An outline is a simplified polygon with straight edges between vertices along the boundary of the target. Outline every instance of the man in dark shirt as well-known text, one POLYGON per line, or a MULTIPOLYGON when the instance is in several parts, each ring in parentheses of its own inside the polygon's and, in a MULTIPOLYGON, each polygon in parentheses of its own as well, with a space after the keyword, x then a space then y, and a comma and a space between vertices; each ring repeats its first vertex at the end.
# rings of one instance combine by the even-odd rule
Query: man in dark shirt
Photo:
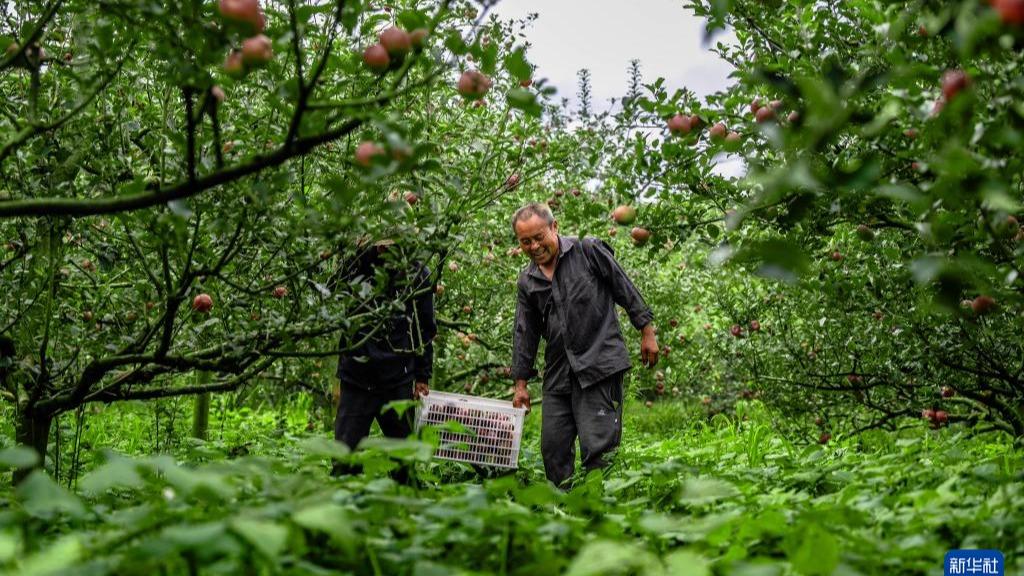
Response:
MULTIPOLYGON (((390 241, 381 241, 362 250, 355 259, 344 264, 339 272, 340 280, 356 284, 366 282, 374 292, 367 303, 371 307, 399 305, 382 324, 373 323, 358 330, 354 336, 342 336, 338 370, 341 391, 335 423, 335 439, 354 449, 369 432, 375 418, 386 437, 405 438, 413 431, 412 410, 406 411, 401 417, 393 410, 381 411, 391 401, 417 399, 429 393, 433 354, 432 341, 437 332, 429 270, 417 264, 415 274, 410 275, 399 257, 385 258, 387 252, 398 252, 399 248, 390 241)), ((339 463, 333 470, 334 475, 354 472, 355 468, 339 463)), ((405 472, 395 475, 400 481, 404 480, 405 472)))
POLYGON ((533 262, 520 272, 513 342, 512 376, 515 381, 514 405, 529 407, 530 399, 526 381, 536 374, 534 364, 540 339, 546 340, 543 389, 544 403, 542 417, 541 450, 547 478, 560 487, 571 478, 575 465, 575 441, 579 438, 582 463, 585 470, 606 467, 608 463, 604 456, 620 444, 622 423, 623 376, 631 365, 615 311, 616 303, 628 312, 631 324, 641 332, 641 360, 646 365, 653 368, 658 359, 658 347, 652 323, 653 315, 635 287, 614 258, 612 249, 602 241, 592 238, 578 239, 559 235, 556 221, 546 205, 531 202, 516 212, 512 224, 519 245, 533 262))

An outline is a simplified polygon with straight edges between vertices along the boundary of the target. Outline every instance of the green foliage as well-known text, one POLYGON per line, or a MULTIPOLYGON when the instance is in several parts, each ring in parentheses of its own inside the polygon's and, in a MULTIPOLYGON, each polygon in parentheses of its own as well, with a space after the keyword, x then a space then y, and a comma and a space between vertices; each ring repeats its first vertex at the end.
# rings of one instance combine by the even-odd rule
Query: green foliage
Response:
MULTIPOLYGON (((76 570, 93 574, 130 574, 195 565, 226 571, 315 573, 326 569, 361 574, 416 574, 424 570, 519 574, 696 574, 773 573, 824 574, 934 571, 949 548, 985 546, 1001 549, 1011 563, 1023 558, 1021 452, 1003 441, 934 432, 921 427, 898 434, 881 432, 823 447, 793 444, 772 429, 771 413, 751 404, 746 421, 716 420, 709 424, 684 416, 691 408, 684 403, 659 403, 655 409, 675 416, 675 428, 644 429, 652 411, 636 401, 627 401, 624 443, 609 474, 578 478, 574 490, 565 494, 543 483, 536 451, 526 450, 520 473, 483 480, 456 465, 422 460, 409 443, 379 440, 358 454, 363 463, 418 460, 415 486, 400 486, 387 477, 388 466, 368 467, 367 477, 328 478, 329 457, 350 457, 324 448, 317 436, 291 435, 263 444, 266 452, 230 459, 214 444, 207 444, 204 457, 129 457, 112 454, 78 483, 77 495, 57 486, 38 471, 11 496, 14 506, 0 521, 0 563, 10 570, 76 570)), ((534 443, 538 414, 530 415, 527 445, 534 443)), ((254 433, 271 437, 272 426, 254 433)))

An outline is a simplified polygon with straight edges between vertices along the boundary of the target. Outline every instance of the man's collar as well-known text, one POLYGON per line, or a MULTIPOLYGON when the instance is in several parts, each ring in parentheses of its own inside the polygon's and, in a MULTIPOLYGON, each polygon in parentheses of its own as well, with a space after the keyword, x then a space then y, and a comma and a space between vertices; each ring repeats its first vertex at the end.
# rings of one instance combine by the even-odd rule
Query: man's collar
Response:
POLYGON ((574 245, 574 243, 567 238, 563 236, 559 235, 559 256, 560 256, 571 250, 574 245))

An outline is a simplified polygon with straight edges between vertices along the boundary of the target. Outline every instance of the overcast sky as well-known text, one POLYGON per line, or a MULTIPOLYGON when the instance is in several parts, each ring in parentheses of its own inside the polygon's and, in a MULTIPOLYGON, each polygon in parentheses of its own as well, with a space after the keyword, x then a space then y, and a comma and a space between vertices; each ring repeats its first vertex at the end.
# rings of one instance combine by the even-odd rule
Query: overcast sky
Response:
MULTIPOLYGON (((569 98, 572 109, 577 109, 577 73, 582 67, 591 70, 592 104, 595 111, 608 110, 611 98, 622 98, 628 87, 628 66, 631 59, 639 59, 644 82, 649 83, 660 77, 665 78, 668 92, 687 87, 701 97, 722 89, 730 84, 729 75, 734 68, 703 46, 705 21, 683 7, 683 0, 503 0, 492 9, 501 19, 520 18, 535 12, 539 16, 525 35, 531 44, 527 57, 536 67, 535 78, 545 78, 558 89, 557 102, 563 97, 569 98)), ((743 163, 735 156, 720 155, 715 172, 729 176, 740 176, 744 171, 743 163)), ((713 41, 728 40, 732 34, 718 34, 713 41)))
POLYGON ((628 86, 628 66, 631 59, 640 59, 645 83, 664 76, 670 93, 677 88, 687 87, 702 96, 726 87, 732 67, 702 46, 705 22, 683 7, 683 0, 637 0, 626 2, 619 0, 501 0, 492 10, 504 19, 524 16, 532 12, 540 15, 527 34, 527 39, 532 45, 528 53, 529 60, 537 67, 536 77, 546 77, 558 90, 558 97, 568 97, 576 109, 577 71, 587 67, 592 73, 593 105, 598 110, 607 110, 609 98, 623 96, 628 86))

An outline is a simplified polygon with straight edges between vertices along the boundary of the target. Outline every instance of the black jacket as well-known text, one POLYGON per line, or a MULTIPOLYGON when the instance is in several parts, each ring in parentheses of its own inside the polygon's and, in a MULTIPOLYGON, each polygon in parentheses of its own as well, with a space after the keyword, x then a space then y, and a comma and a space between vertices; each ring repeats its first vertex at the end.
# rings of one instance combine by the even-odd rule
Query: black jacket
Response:
POLYGON ((580 239, 559 236, 559 256, 553 279, 549 281, 536 264, 531 262, 519 275, 517 304, 513 342, 512 379, 528 379, 536 374, 534 365, 540 338, 546 338, 544 391, 563 392, 571 369, 584 388, 630 367, 630 361, 615 310, 616 303, 625 309, 633 326, 639 330, 653 320, 653 314, 614 257, 612 248, 597 238, 580 239))
MULTIPOLYGON (((337 375, 344 385, 354 385, 367 390, 391 388, 410 384, 414 381, 429 381, 432 374, 433 347, 432 341, 437 332, 429 270, 425 267, 419 267, 414 274, 405 274, 389 268, 375 247, 371 247, 342 269, 341 279, 349 281, 365 281, 374 288, 375 296, 370 300, 372 305, 398 301, 400 307, 402 295, 413 297, 405 299, 403 308, 391 314, 383 325, 368 340, 352 350, 340 355, 337 375), (383 264, 385 274, 376 274, 383 264)), ((364 326, 352 337, 343 336, 340 345, 342 349, 360 342, 372 332, 375 326, 364 326)))

